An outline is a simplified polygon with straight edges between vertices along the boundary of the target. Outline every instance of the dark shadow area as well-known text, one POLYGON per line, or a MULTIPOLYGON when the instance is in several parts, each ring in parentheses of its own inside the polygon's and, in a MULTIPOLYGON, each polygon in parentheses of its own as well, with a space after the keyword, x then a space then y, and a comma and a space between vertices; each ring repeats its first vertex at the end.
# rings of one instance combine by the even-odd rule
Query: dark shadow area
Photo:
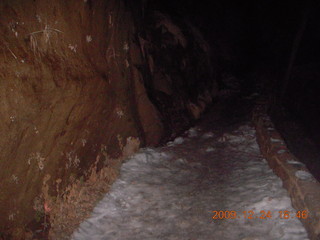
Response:
POLYGON ((289 149, 301 162, 305 163, 310 172, 311 172, 319 182, 320 179, 320 166, 319 162, 320 156, 320 146, 319 141, 316 140, 315 136, 319 132, 309 132, 305 126, 302 120, 291 114, 283 109, 278 108, 278 109, 273 111, 272 115, 272 119, 275 123, 277 129, 281 134, 284 138, 289 149))
MULTIPOLYGON (((268 96, 272 105, 272 116, 280 132, 284 137, 290 149, 301 161, 305 163, 318 180, 320 179, 320 89, 319 85, 320 71, 320 13, 319 3, 313 0, 303 1, 247 1, 243 2, 229 0, 224 1, 203 2, 199 3, 194 1, 175 1, 171 3, 174 8, 179 9, 188 18, 195 22, 215 49, 214 61, 219 63, 218 79, 220 86, 220 90, 229 89, 226 79, 235 77, 238 81, 240 90, 244 95, 249 95, 255 92, 268 96)), ((230 108, 237 112, 237 106, 232 104, 230 108)), ((234 117, 230 113, 229 118, 234 117)))

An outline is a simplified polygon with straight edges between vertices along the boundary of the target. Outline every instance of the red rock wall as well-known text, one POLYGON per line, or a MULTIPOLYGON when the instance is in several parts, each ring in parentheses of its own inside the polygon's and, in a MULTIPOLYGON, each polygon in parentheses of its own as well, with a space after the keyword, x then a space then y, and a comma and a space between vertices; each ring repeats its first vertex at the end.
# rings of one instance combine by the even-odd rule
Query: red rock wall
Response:
MULTIPOLYGON (((49 1, 20 0, 15 1, 3 0, 0 4, 0 162, 0 235, 10 229, 18 229, 23 232, 27 225, 39 214, 45 215, 54 208, 56 198, 77 179, 83 180, 92 179, 92 171, 114 166, 113 159, 122 159, 137 149, 137 145, 157 145, 164 136, 170 136, 173 132, 182 130, 203 112, 206 105, 212 101, 217 86, 212 76, 209 48, 199 34, 186 23, 175 23, 168 15, 146 9, 138 2, 134 9, 142 9, 132 14, 133 8, 119 0, 49 1), (189 31, 180 30, 179 24, 189 31)), ((16 239, 23 239, 22 235, 16 231, 16 239)), ((114 179, 114 174, 110 174, 109 180, 114 179)))

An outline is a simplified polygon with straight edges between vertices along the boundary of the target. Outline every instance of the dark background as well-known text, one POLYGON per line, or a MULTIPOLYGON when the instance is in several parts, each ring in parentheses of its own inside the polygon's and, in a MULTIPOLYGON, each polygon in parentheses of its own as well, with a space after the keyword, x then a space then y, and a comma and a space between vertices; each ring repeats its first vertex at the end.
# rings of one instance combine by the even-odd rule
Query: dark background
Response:
MULTIPOLYGON (((234 1, 230 0, 222 1, 177 1, 160 2, 158 7, 171 11, 173 15, 175 11, 191 21, 204 33, 213 50, 214 61, 218 62, 220 77, 222 79, 224 73, 233 74, 241 83, 242 93, 247 94, 258 92, 267 96, 272 102, 270 114, 278 129, 285 139, 289 148, 300 160, 304 162, 316 178, 320 179, 320 83, 320 2, 311 0, 305 1, 276 1, 272 0, 258 1, 234 1), (293 65, 289 68, 290 59, 293 65)), ((219 86, 223 88, 223 83, 219 86)))
POLYGON ((222 1, 181 1, 177 0, 159 3, 159 7, 166 8, 170 11, 175 11, 189 19, 197 25, 205 35, 214 50, 221 67, 220 71, 231 73, 241 80, 244 92, 257 91, 257 85, 262 87, 261 91, 273 96, 277 99, 276 104, 284 106, 292 116, 302 122, 311 135, 320 143, 320 129, 319 125, 320 119, 320 100, 319 96, 320 66, 320 3, 316 1, 275 1, 271 0, 263 1, 234 1, 230 0, 222 1), (292 54, 294 41, 299 31, 301 31, 303 21, 307 21, 302 32, 301 41, 296 46, 296 53, 290 73, 289 81, 286 88, 283 87, 285 77, 292 54))

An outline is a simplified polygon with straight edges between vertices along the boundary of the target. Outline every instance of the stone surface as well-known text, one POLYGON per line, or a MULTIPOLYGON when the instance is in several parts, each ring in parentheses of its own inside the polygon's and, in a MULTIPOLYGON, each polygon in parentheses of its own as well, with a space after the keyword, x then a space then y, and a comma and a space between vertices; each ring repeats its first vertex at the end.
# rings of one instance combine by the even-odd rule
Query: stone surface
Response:
POLYGON ((270 166, 283 181, 284 185, 287 189, 291 198, 293 205, 297 211, 308 210, 308 217, 305 219, 300 219, 305 226, 312 240, 316 240, 320 239, 320 201, 318 200, 320 195, 320 183, 312 177, 306 177, 311 175, 310 174, 303 164, 296 164, 300 161, 293 155, 292 155, 285 145, 283 139, 277 131, 273 130, 271 135, 267 130, 270 125, 273 125, 270 119, 267 115, 267 104, 261 100, 261 104, 257 104, 253 113, 253 121, 255 125, 257 133, 258 142, 264 155, 268 161, 270 166), (278 150, 285 150, 285 153, 282 152, 278 150), (295 165, 289 164, 294 161, 295 165), (276 138, 279 141, 275 141, 276 138))

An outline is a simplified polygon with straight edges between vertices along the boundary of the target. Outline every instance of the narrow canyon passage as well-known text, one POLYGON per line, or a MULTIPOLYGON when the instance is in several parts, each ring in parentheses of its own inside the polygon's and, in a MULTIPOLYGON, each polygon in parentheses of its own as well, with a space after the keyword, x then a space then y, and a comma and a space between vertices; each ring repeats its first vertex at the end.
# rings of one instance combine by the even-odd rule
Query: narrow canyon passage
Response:
POLYGON ((320 38, 319 1, 262 1, 128 0, 0 0, 0 240, 131 239, 222 239, 237 240, 270 239, 307 239, 320 240, 320 87, 320 38))
MULTIPOLYGON (((119 177, 112 186, 110 190, 95 208, 90 218, 83 222, 71 238, 75 240, 93 239, 97 240, 108 239, 182 239, 273 240, 277 239, 298 240, 308 239, 305 229, 296 217, 287 219, 282 215, 284 211, 296 212, 291 205, 290 199, 280 180, 269 167, 265 159, 261 156, 255 135, 255 131, 248 116, 236 116, 238 111, 236 104, 230 113, 219 113, 219 104, 217 104, 196 127, 190 129, 182 136, 162 147, 142 149, 125 162, 121 168, 119 177)), ((224 105, 221 109, 226 109, 224 105)))

